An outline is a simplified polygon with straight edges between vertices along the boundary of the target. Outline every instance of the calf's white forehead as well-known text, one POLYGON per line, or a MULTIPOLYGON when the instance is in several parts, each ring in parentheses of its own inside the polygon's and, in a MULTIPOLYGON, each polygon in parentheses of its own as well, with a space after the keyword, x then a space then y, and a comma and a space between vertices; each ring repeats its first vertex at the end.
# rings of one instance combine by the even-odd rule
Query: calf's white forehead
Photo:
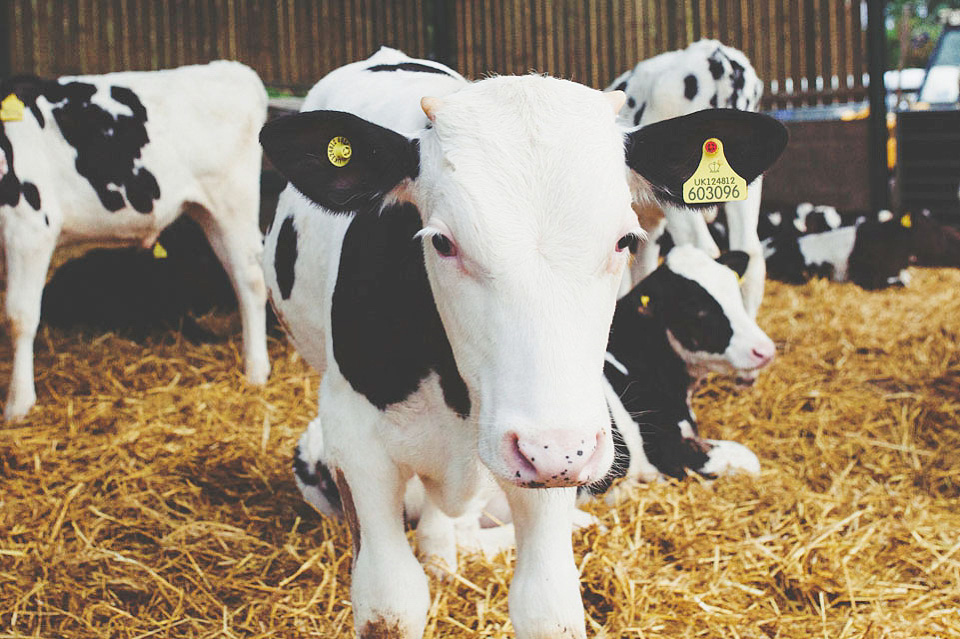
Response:
POLYGON ((444 97, 436 112, 435 127, 422 138, 423 176, 424 181, 436 180, 446 195, 491 207, 518 207, 540 209, 551 215, 586 207, 596 210, 629 206, 629 192, 626 180, 623 131, 616 125, 614 112, 602 93, 571 82, 542 76, 498 77, 480 81, 444 97))
POLYGON ((675 246, 668 254, 666 258, 667 267, 675 273, 698 283, 720 304, 728 318, 734 316, 732 313, 738 310, 737 315, 746 314, 737 282, 736 274, 730 269, 718 263, 701 250, 689 245, 675 246))

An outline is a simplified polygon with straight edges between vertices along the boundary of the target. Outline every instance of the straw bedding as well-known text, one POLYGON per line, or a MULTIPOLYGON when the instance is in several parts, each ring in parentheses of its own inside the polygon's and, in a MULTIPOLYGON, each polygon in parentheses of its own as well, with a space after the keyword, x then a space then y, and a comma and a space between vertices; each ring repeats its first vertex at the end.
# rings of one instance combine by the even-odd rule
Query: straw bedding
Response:
MULTIPOLYGON (((737 440, 750 446, 764 463, 762 476, 661 483, 636 487, 619 505, 591 507, 606 525, 574 536, 590 634, 601 637, 845 638, 960 637, 960 293, 960 271, 914 269, 911 289, 868 293, 851 286, 816 280, 800 288, 771 283, 760 320, 779 346, 779 358, 753 388, 737 389, 730 380, 715 378, 696 393, 695 403, 705 436, 737 440)), ((139 343, 119 337, 44 329, 37 341, 38 406, 24 423, 0 426, 0 637, 349 637, 349 536, 344 524, 323 518, 302 504, 291 477, 291 449, 314 412, 317 378, 281 339, 270 342, 274 373, 265 390, 248 388, 242 380, 237 337, 218 345, 194 346, 172 332, 156 334, 139 343)), ((434 581, 426 637, 511 637, 506 598, 512 557, 470 559, 454 579, 434 581)), ((4 341, 0 379, 9 380, 10 350, 4 341)))

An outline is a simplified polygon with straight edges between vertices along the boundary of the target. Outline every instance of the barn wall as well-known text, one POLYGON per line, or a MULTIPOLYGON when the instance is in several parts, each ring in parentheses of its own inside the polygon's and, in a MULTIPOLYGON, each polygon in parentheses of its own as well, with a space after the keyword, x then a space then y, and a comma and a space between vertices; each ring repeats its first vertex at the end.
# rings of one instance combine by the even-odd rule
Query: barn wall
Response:
POLYGON ((413 56, 446 60, 470 78, 495 73, 547 72, 600 88, 639 60, 710 36, 747 51, 767 85, 765 106, 781 108, 803 103, 827 103, 864 99, 865 37, 860 0, 281 0, 274 2, 243 0, 10 0, 1 4, 8 14, 0 18, 10 31, 5 52, 11 72, 30 72, 45 76, 130 69, 157 69, 221 58, 239 59, 257 70, 268 86, 304 90, 332 68, 369 55, 381 44, 399 47, 413 56))

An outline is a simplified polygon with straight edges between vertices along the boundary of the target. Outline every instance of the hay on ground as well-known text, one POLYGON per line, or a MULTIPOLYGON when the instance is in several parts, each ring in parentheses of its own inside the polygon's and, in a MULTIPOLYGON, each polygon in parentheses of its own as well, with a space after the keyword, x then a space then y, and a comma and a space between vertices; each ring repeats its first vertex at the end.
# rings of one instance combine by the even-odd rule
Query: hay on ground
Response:
MULTIPOLYGON (((915 270, 911 289, 869 293, 850 285, 816 281, 797 288, 770 282, 760 321, 779 345, 779 358, 754 387, 740 391, 727 379, 714 379, 696 393, 696 407, 705 436, 744 442, 762 458, 762 476, 661 483, 633 488, 630 499, 614 507, 593 506, 606 530, 585 530, 574 537, 590 634, 597 637, 840 638, 960 637, 960 271, 915 270)), ((221 345, 195 346, 168 332, 140 344, 110 334, 95 336, 44 329, 36 343, 39 405, 23 423, 0 426, 0 637, 350 637, 349 534, 342 523, 322 518, 301 502, 290 473, 291 449, 314 413, 318 379, 283 341, 270 341, 274 372, 265 390, 248 387, 242 380, 238 338, 221 345)), ((426 637, 512 637, 506 605, 512 557, 468 559, 456 580, 430 582, 433 597, 426 637)), ((10 348, 3 342, 0 380, 9 380, 10 348)))

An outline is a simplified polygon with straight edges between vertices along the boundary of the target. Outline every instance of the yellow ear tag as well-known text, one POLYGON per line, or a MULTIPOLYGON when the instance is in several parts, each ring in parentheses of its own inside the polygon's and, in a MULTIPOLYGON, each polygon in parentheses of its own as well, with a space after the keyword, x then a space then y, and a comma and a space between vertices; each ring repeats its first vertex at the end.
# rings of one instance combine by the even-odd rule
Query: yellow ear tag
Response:
POLYGON ((722 142, 716 138, 710 138, 703 143, 702 156, 698 167, 694 173, 683 185, 683 198, 685 203, 696 204, 745 200, 747 196, 747 184, 745 179, 741 177, 731 168, 724 155, 722 142))
POLYGON ((901 217, 900 222, 901 226, 905 228, 912 228, 912 219, 910 213, 906 213, 901 217))
POLYGON ((329 141, 327 149, 327 153, 330 163, 337 167, 342 167, 349 163, 352 155, 352 148, 348 138, 341 136, 336 136, 329 141))
POLYGON ((21 121, 23 117, 25 105, 15 94, 10 94, 0 102, 0 121, 21 121))
POLYGON ((642 295, 640 298, 641 305, 645 308, 649 305, 650 297, 646 295, 642 295))
POLYGON ((153 255, 155 259, 163 259, 168 257, 168 254, 164 247, 158 242, 153 246, 153 255))

